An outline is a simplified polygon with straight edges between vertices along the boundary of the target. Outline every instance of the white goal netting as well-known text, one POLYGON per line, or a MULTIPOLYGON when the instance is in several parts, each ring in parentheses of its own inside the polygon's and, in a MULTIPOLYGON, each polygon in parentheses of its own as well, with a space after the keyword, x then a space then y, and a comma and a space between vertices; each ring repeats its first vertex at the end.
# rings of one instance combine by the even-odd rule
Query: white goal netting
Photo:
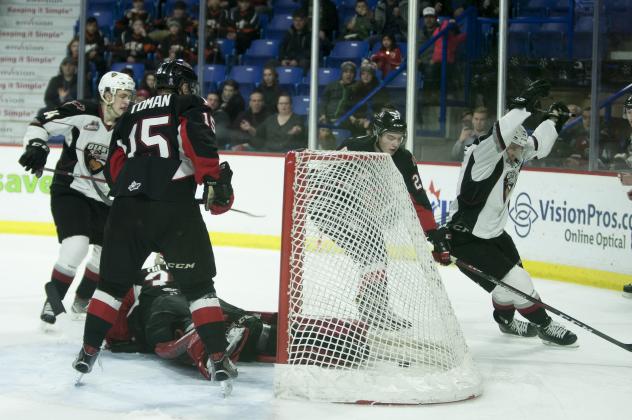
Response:
POLYGON ((470 398, 481 393, 481 379, 472 362, 463 336, 431 254, 402 177, 389 155, 375 153, 306 151, 288 154, 286 161, 286 180, 279 321, 279 362, 275 374, 275 392, 278 397, 322 401, 418 404, 453 401, 470 398))

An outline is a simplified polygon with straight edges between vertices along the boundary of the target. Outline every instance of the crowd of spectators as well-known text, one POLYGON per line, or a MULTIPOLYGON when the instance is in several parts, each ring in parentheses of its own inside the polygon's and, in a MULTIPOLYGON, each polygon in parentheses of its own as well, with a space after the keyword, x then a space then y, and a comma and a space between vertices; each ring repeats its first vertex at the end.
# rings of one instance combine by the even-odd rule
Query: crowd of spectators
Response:
MULTIPOLYGON (((374 92, 382 79, 398 68, 406 57, 407 34, 409 0, 357 0, 342 12, 338 0, 321 0, 319 41, 321 57, 327 56, 337 41, 361 40, 375 46, 361 61, 345 61, 339 66, 341 78, 321 88, 317 108, 320 127, 318 134, 320 148, 335 148, 338 140, 331 131, 334 123, 350 136, 369 133, 372 115, 381 109, 394 107, 393 100, 401 106, 401 94, 394 95, 386 88, 374 92), (368 100, 364 100, 370 92, 374 95, 368 100)), ((215 118, 218 138, 222 147, 235 150, 282 151, 307 145, 304 116, 292 113, 292 102, 298 92, 290 92, 279 84, 278 66, 299 67, 307 77, 310 62, 312 1, 296 0, 290 27, 279 39, 278 55, 263 66, 262 78, 254 89, 249 86, 241 90, 238 82, 228 78, 215 86, 216 90, 199 92, 206 97, 215 118)), ((145 0, 133 0, 129 9, 124 11, 109 32, 100 30, 97 19, 91 16, 86 21, 86 61, 88 66, 84 81, 84 97, 94 97, 93 87, 98 76, 109 70, 112 63, 131 64, 122 69, 138 81, 137 101, 156 95, 154 69, 165 58, 181 58, 196 66, 198 57, 197 34, 198 30, 197 11, 184 1, 175 1, 167 15, 161 16, 147 9, 145 0), (144 74, 133 74, 140 67, 144 74)), ((469 34, 453 21, 468 7, 475 6, 479 16, 497 17, 499 1, 495 0, 454 0, 450 1, 419 1, 420 23, 417 43, 422 45, 448 27, 448 37, 438 39, 417 58, 418 69, 423 76, 425 100, 438 90, 444 56, 442 44, 446 41, 447 84, 449 91, 459 88, 458 54, 469 34)), ((236 65, 253 41, 265 36, 264 25, 275 15, 274 0, 201 0, 206 7, 206 42, 203 56, 206 64, 236 65), (227 55, 220 45, 222 40, 234 40, 234 56, 227 55)), ((632 166, 630 143, 631 113, 602 126, 599 156, 604 167, 632 166)), ((552 154, 560 165, 581 168, 587 163, 590 120, 589 109, 572 108, 582 118, 563 133, 552 154)), ((60 66, 58 75, 51 79, 45 94, 45 111, 77 97, 77 65, 79 58, 79 39, 75 37, 68 43, 67 54, 60 66)), ((465 148, 487 132, 492 117, 485 107, 477 107, 463 114, 463 126, 448 158, 458 161, 462 159, 465 148)))

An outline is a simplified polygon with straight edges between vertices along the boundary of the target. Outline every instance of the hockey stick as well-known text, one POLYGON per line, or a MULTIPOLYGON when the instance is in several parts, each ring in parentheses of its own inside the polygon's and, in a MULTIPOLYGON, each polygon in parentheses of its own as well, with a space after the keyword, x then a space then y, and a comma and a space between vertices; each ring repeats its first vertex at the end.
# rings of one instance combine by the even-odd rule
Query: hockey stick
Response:
MULTIPOLYGON (((234 208, 230 208, 229 211, 232 211, 238 213, 243 214, 250 217, 257 218, 264 218, 267 216, 263 215, 255 214, 248 211, 238 209, 234 208)), ((203 200, 201 199, 197 199, 195 200, 196 204, 203 205, 205 204, 203 200)))
POLYGON ((473 266, 454 257, 451 257, 452 261, 459 267, 508 290, 521 297, 537 305, 578 326, 600 337, 605 340, 626 350, 632 352, 632 343, 628 344, 617 340, 572 317, 561 311, 527 294, 512 286, 505 283, 490 275, 485 273, 473 266))
MULTIPOLYGON (((43 171, 50 172, 57 174, 79 178, 88 180, 96 182, 100 182, 104 183, 107 182, 106 180, 94 177, 84 175, 76 174, 72 172, 65 171, 44 167, 46 168, 42 168, 43 171)), ((250 217, 259 218, 263 218, 267 216, 261 215, 256 214, 243 210, 232 208, 228 210, 238 213, 243 214, 250 217)), ((196 204, 204 204, 203 199, 195 199, 196 204)))
POLYGON ((49 168, 45 167, 41 169, 44 171, 67 176, 84 179, 96 182, 106 183, 107 181, 103 179, 98 178, 79 174, 76 174, 72 172, 49 168))

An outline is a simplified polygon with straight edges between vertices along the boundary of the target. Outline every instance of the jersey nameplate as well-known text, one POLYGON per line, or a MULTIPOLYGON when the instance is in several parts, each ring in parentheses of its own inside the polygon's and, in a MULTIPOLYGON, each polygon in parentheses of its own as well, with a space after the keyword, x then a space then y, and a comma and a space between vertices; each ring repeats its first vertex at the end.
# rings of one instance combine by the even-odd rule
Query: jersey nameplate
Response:
POLYGON ((154 96, 134 105, 132 108, 131 113, 139 112, 140 111, 157 107, 165 107, 169 105, 171 94, 166 95, 154 96))

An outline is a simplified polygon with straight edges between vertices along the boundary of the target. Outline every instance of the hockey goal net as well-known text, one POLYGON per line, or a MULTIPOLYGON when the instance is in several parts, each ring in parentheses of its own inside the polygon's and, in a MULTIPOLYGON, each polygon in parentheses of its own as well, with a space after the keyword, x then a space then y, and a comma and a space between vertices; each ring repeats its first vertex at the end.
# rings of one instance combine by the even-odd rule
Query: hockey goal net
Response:
POLYGON ((279 398, 305 399, 318 401, 417 404, 456 401, 473 397, 481 393, 481 379, 473 363, 402 178, 389 155, 375 153, 306 151, 287 153, 285 165, 284 198, 277 362, 275 369, 275 393, 279 398))

